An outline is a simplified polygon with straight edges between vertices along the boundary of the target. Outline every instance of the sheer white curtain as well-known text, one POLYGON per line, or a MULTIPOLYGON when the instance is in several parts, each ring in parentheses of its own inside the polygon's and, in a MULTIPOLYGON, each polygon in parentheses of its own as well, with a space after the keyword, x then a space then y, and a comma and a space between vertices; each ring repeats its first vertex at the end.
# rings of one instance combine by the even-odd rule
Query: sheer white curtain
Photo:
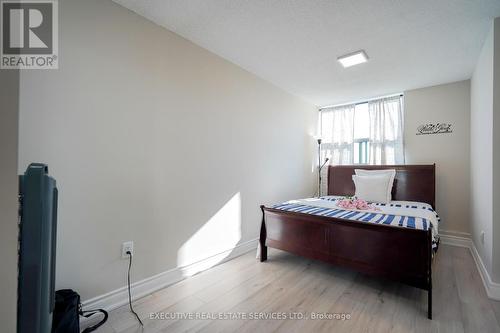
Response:
MULTIPOLYGON (((320 124, 322 143, 321 147, 322 151, 322 162, 327 157, 330 159, 329 164, 337 165, 353 163, 354 149, 354 125, 355 105, 351 104, 342 106, 322 109, 320 117, 320 124)), ((322 175, 321 194, 326 194, 327 182, 327 174, 328 168, 326 165, 322 170, 322 175)))
POLYGON ((354 140, 354 124, 355 104, 323 109, 321 112, 321 132, 323 157, 329 157, 331 164, 339 165, 340 164, 353 164, 354 140))
POLYGON ((403 103, 402 96, 395 96, 367 102, 370 121, 369 142, 369 164, 404 164, 403 125, 403 103))

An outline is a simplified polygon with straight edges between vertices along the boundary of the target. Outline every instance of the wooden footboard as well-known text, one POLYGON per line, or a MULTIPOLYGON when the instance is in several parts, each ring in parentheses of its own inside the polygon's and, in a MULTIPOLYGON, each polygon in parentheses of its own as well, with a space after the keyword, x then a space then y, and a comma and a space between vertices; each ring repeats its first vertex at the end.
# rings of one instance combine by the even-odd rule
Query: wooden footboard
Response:
POLYGON ((428 318, 432 319, 432 279, 431 274, 432 240, 430 229, 426 231, 328 217, 282 211, 261 206, 263 216, 260 235, 261 261, 267 260, 267 246, 290 252, 305 257, 319 260, 353 269, 360 272, 399 281, 428 291, 428 318))

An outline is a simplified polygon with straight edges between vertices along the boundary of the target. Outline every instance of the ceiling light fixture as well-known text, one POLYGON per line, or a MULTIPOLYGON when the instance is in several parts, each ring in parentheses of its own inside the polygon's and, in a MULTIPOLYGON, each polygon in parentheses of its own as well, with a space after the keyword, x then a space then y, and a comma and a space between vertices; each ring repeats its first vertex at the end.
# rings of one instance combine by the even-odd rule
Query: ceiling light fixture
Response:
POLYGON ((367 62, 368 58, 366 54, 363 50, 360 50, 337 58, 337 59, 345 68, 349 67, 366 62, 367 62))

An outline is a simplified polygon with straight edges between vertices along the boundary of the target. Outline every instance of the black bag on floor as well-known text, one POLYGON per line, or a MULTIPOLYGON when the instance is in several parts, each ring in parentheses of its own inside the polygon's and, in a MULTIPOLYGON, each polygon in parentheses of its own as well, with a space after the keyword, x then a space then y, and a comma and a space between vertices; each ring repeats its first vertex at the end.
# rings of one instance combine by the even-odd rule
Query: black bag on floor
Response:
POLYGON ((107 321, 108 315, 106 311, 102 309, 87 311, 82 311, 79 294, 70 289, 56 290, 55 301, 55 306, 53 314, 52 333, 80 333, 79 316, 81 315, 87 318, 99 312, 104 314, 104 318, 98 323, 85 329, 82 333, 86 333, 94 331, 107 321))

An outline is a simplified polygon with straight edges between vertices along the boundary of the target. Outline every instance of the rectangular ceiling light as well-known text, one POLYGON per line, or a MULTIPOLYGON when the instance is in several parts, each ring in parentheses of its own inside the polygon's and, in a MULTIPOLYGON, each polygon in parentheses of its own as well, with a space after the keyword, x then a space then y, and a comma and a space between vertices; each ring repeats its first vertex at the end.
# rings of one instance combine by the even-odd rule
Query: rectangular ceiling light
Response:
POLYGON ((362 50, 342 56, 337 59, 345 68, 349 67, 366 62, 367 62, 368 58, 366 54, 363 50, 362 50))

